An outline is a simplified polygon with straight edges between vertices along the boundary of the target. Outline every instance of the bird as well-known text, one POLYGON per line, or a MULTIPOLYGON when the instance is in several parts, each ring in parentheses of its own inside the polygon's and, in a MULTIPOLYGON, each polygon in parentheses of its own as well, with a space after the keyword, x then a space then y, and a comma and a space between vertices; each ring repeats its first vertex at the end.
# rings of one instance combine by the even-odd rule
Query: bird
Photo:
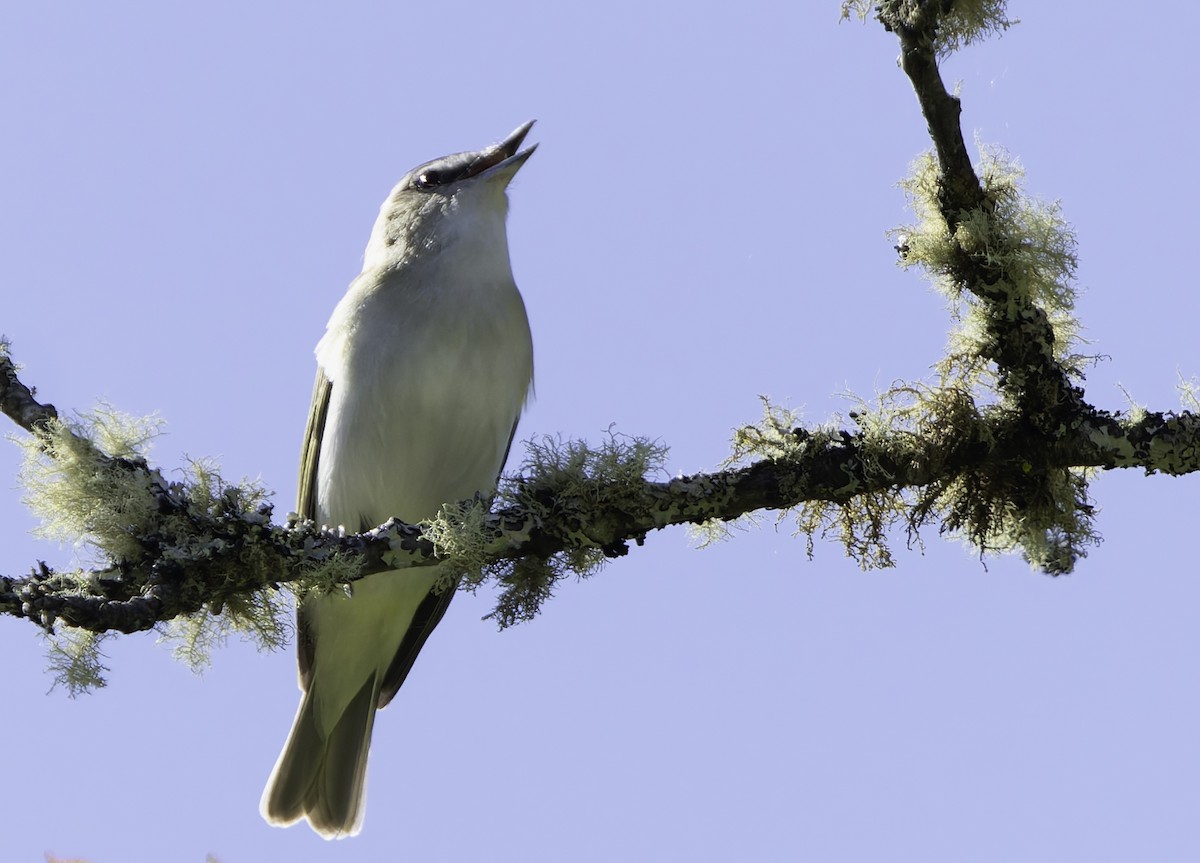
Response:
MULTIPOLYGON (((520 149, 534 121, 528 121, 494 145, 429 161, 406 173, 381 206, 364 253, 362 269, 336 307, 315 350, 318 368, 301 456, 296 514, 324 525, 361 533, 394 517, 410 523, 436 515, 443 504, 493 495, 521 414, 533 390, 533 346, 526 310, 512 273, 507 235, 508 185, 538 146, 520 149)), ((300 703, 292 728, 263 793, 259 811, 270 825, 287 826, 303 819, 326 840, 356 835, 363 827, 367 760, 376 713, 393 699, 454 595, 453 587, 439 591, 436 584, 457 578, 441 564, 367 575, 345 592, 310 593, 297 605, 296 630, 300 703)))

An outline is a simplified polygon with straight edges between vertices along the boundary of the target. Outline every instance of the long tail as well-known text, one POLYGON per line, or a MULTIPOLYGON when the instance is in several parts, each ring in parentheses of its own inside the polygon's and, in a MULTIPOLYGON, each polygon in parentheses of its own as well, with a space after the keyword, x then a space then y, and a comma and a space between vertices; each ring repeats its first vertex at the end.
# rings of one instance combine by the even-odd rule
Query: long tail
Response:
POLYGON ((364 683, 324 738, 316 724, 313 685, 305 692, 288 739, 267 784, 260 805, 262 816, 273 826, 286 826, 306 817, 314 830, 328 840, 356 835, 361 828, 365 809, 365 779, 368 754, 376 709, 377 685, 373 674, 364 683))

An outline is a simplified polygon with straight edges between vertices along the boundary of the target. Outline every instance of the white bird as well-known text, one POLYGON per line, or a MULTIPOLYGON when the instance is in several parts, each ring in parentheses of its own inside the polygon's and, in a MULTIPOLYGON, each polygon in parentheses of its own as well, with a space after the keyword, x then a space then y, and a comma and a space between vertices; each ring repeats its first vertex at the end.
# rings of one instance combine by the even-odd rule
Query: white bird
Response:
MULTIPOLYGON (((301 460, 298 515, 352 531, 368 530, 394 516, 410 523, 435 515, 443 504, 492 494, 532 384, 532 342, 524 305, 511 271, 506 230, 507 185, 537 146, 517 152, 532 125, 532 120, 489 148, 442 157, 413 169, 397 184, 381 208, 364 255, 363 269, 336 308, 316 349, 318 370, 301 460)), ((357 834, 363 824, 367 759, 376 710, 390 703, 453 597, 454 589, 434 592, 434 584, 446 574, 440 565, 374 574, 356 582, 351 592, 308 596, 296 613, 301 701, 292 729, 262 797, 261 812, 269 823, 282 827, 304 818, 325 839, 357 834)))

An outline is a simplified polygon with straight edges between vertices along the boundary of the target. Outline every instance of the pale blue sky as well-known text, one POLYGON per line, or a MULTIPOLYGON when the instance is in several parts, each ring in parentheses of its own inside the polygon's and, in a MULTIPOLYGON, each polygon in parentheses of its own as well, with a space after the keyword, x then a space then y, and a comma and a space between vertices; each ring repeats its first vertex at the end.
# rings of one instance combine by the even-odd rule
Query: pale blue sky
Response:
MULTIPOLYGON (((893 39, 877 25, 837 25, 838 3, 468 3, 447 4, 113 3, 6 4, 0 11, 0 105, 4 111, 0 327, 42 398, 83 410, 102 398, 131 413, 159 412, 169 425, 152 458, 169 468, 186 456, 217 456, 228 476, 259 475, 288 512, 314 368, 312 348, 359 261, 378 203, 408 167, 447 152, 483 146, 533 117, 539 149, 513 186, 509 239, 536 340, 537 396, 518 433, 600 437, 607 426, 670 444, 670 471, 712 469, 727 453, 731 428, 759 417, 759 392, 803 409, 813 423, 850 407, 840 396, 930 374, 949 328, 942 301, 914 274, 898 271, 886 230, 909 219, 896 183, 928 142, 893 39)), ((0 620, 5 704, 3 860, 40 860, 44 851, 100 863, 392 860, 596 861, 619 860, 1024 861, 1198 858, 1200 592, 1193 549, 1198 482, 1130 474, 1101 476, 1093 485, 1105 540, 1070 578, 1049 580, 1013 557, 986 563, 929 530, 923 555, 897 539, 895 570, 861 574, 834 542, 818 542, 811 562, 785 522, 697 552, 681 529, 662 532, 587 583, 565 583, 539 620, 501 634, 484 621, 491 595, 459 596, 401 693, 375 726, 365 830, 359 838, 328 845, 305 828, 267 828, 256 805, 298 701, 291 650, 267 656, 235 643, 198 678, 145 635, 112 644, 110 687, 75 702, 47 689, 42 646, 28 623, 0 620)), ((1155 409, 1176 407, 1176 375, 1200 373, 1194 267, 1197 7, 1175 2, 1140 14, 1124 2, 1011 3, 1019 28, 950 60, 945 77, 961 81, 966 135, 1006 146, 1027 167, 1029 191, 1061 202, 1080 239, 1081 318, 1093 352, 1108 356, 1087 378, 1090 398, 1112 409, 1125 404, 1118 384, 1155 409)), ((71 557, 34 539, 15 484, 16 447, 0 447, 2 573, 71 557)))

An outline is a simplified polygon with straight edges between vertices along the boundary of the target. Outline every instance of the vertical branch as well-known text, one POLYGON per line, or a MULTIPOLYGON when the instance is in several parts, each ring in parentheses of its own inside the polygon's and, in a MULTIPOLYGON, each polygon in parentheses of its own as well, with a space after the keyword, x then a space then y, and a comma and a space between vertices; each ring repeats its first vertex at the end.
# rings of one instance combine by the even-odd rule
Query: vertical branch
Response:
POLYGON ((915 3, 910 0, 892 0, 878 6, 878 18, 888 31, 896 33, 901 44, 900 66, 912 83, 936 151, 943 178, 942 203, 951 231, 956 226, 958 214, 982 206, 985 197, 967 150, 960 126, 961 101, 947 91, 938 67, 935 40, 941 17, 949 12, 954 0, 927 0, 915 3))

